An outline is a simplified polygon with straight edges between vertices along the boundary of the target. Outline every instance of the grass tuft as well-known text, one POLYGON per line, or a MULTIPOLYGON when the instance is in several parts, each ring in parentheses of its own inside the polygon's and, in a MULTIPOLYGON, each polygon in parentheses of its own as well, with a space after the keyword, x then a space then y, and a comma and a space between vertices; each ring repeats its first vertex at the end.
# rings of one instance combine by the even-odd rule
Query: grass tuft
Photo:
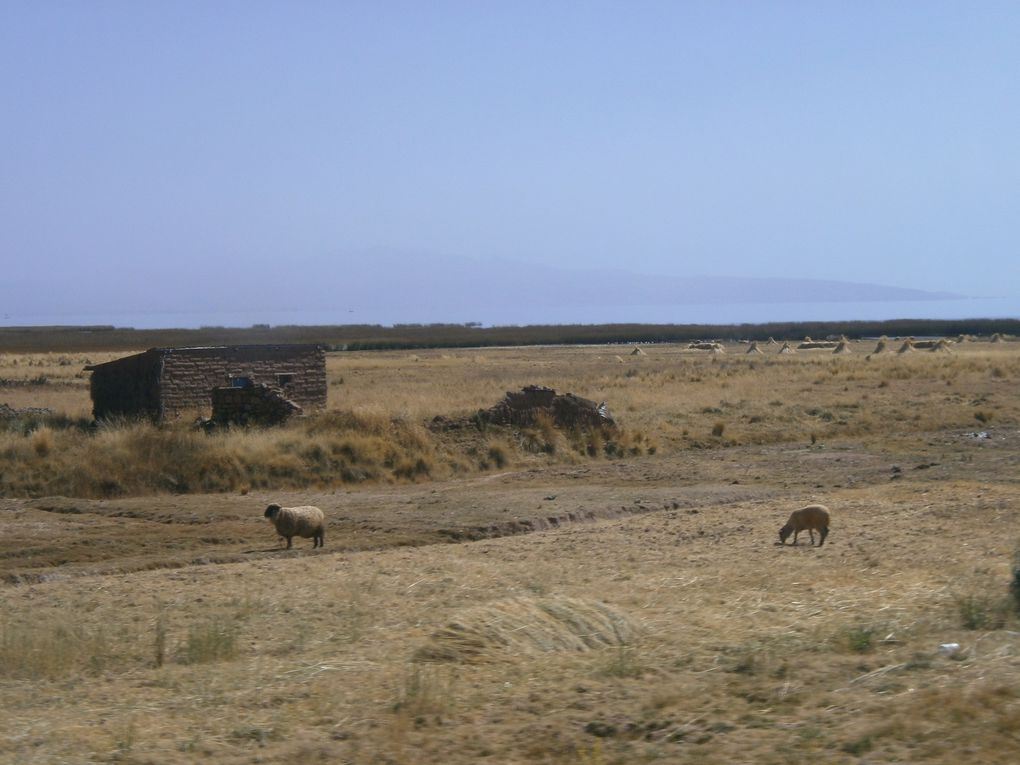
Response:
POLYGON ((237 643, 238 629, 237 623, 222 616, 216 616, 189 628, 187 639, 180 649, 177 660, 183 664, 198 664, 230 660, 236 658, 238 651, 237 643))
POLYGON ((600 647, 626 645, 635 635, 635 626, 623 613, 599 601, 562 597, 529 598, 523 597, 498 601, 467 611, 433 634, 429 641, 416 652, 415 659, 422 661, 469 662, 497 657, 504 652, 516 654, 564 651, 585 651, 600 647))
POLYGON ((426 724, 430 720, 441 721, 452 709, 456 695, 457 675, 453 669, 443 669, 411 662, 407 667, 393 704, 393 711, 416 721, 419 726, 426 724))
POLYGON ((968 630, 997 630, 1005 626, 1008 609, 1007 601, 1000 597, 985 595, 969 595, 959 595, 955 598, 955 602, 961 626, 968 630))
POLYGON ((26 623, 7 618, 0 626, 0 677, 35 680, 44 679, 55 679, 82 672, 99 672, 117 660, 117 642, 110 640, 102 628, 91 630, 73 622, 59 618, 45 618, 26 623))

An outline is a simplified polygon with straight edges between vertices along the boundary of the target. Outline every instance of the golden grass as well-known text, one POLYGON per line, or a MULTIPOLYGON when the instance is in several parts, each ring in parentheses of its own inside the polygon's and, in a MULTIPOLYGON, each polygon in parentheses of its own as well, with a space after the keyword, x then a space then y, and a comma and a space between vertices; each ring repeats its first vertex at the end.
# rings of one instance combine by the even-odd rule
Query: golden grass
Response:
POLYGON ((402 378, 406 354, 331 355, 331 408, 325 415, 285 429, 205 435, 124 425, 89 433, 53 424, 4 435, 4 482, 13 463, 57 480, 41 466, 84 443, 93 451, 76 453, 122 480, 129 467, 152 480, 170 465, 266 483, 226 493, 102 500, 2 500, 3 560, 44 560, 34 584, 3 585, 0 620, 0 762, 243 763, 706 763, 1014 763, 1020 734, 1020 625, 1009 588, 1019 539, 1014 522, 1020 449, 1020 361, 1012 345, 967 344, 951 354, 815 355, 706 358, 677 347, 645 346, 646 356, 617 363, 618 349, 526 349, 444 354, 425 351, 402 378), (433 433, 424 425, 432 415, 462 416, 529 382, 608 402, 631 440, 609 455, 540 425, 530 432, 433 433), (280 480, 295 480, 288 496, 321 505, 331 520, 324 550, 279 551, 261 512, 280 480), (823 548, 774 544, 790 509, 821 500, 832 509, 832 531, 823 548), (440 530, 459 520, 466 539, 528 526, 541 532, 464 543, 406 547, 402 530, 440 530), (308 464, 373 466, 397 456, 377 479, 319 486, 307 477, 308 464), (430 473, 410 479, 392 473, 402 459, 427 459, 430 473), (176 567, 142 570, 132 562, 157 549, 176 567), (71 563, 76 552, 107 558, 97 570, 71 563), (217 547, 227 547, 229 563, 214 564, 217 547))
POLYGON ((428 642, 414 654, 418 661, 471 661, 503 655, 518 657, 536 652, 565 651, 581 652, 600 647, 628 644, 635 632, 635 627, 625 615, 600 602, 566 597, 545 598, 525 597, 490 603, 458 616, 431 636, 428 642))
POLYGON ((920 351, 908 356, 857 354, 845 357, 811 351, 792 358, 778 355, 713 357, 681 346, 648 346, 644 354, 620 366, 617 347, 489 348, 483 351, 438 351, 329 354, 329 410, 283 429, 229 432, 206 436, 190 430, 188 421, 162 427, 112 422, 93 432, 79 416, 88 408, 87 389, 78 364, 88 359, 51 355, 0 357, 0 377, 31 379, 41 369, 49 382, 0 390, 12 406, 45 404, 56 410, 54 418, 27 417, 0 425, 0 495, 124 496, 160 492, 205 492, 265 488, 329 487, 368 481, 422 481, 526 464, 539 454, 546 461, 572 462, 748 444, 807 443, 850 437, 884 437, 890 430, 933 431, 948 427, 977 428, 1018 419, 1020 408, 1006 390, 1020 372, 1020 361, 1011 344, 967 343, 951 356, 920 351), (501 429, 440 434, 426 428, 433 417, 466 418, 528 384, 541 384, 607 403, 622 427, 614 432, 562 433, 546 422, 520 433, 501 429))
POLYGON ((908 497, 895 482, 873 490, 835 492, 840 524, 826 548, 776 548, 771 543, 777 516, 753 500, 692 515, 674 512, 472 544, 249 563, 42 584, 6 590, 7 610, 52 629, 51 609, 62 608, 84 640, 60 638, 60 645, 77 647, 71 660, 0 677, 0 699, 7 710, 0 760, 29 762, 116 755, 122 760, 185 762, 196 756, 225 764, 257 756, 267 762, 336 761, 451 762, 580 762, 597 755, 610 762, 684 761, 849 762, 867 752, 881 761, 952 762, 963 746, 977 762, 1010 762, 1019 726, 1016 684, 1020 652, 1014 616, 1005 629, 969 633, 958 624, 956 591, 983 592, 1003 580, 1010 547, 990 522, 1011 494, 996 489, 979 499, 944 489, 939 503, 953 501, 947 532, 969 527, 971 544, 945 553, 944 538, 910 536, 933 522, 928 509, 903 504, 908 497), (475 659, 474 645, 496 660, 423 665, 412 660, 456 623, 478 642, 454 641, 456 659, 475 659), (195 649, 197 637, 229 627, 232 650, 195 649), (618 646, 605 614, 640 631, 618 646), (965 644, 965 658, 948 659, 937 648, 951 639, 965 644), (847 636, 869 633, 866 650, 847 636), (155 659, 160 638, 167 660, 155 659))

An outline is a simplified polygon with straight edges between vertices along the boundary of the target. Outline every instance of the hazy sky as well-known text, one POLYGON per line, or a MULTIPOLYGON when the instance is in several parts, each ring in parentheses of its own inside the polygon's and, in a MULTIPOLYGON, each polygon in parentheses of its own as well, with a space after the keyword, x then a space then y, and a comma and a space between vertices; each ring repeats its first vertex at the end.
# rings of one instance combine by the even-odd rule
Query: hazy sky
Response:
POLYGON ((44 313, 60 305, 112 309, 117 300, 111 281, 137 296, 156 295, 166 274, 182 305, 201 292, 214 301, 222 274, 238 268, 257 275, 266 261, 314 259, 342 293, 345 261, 377 250, 419 260, 442 256, 623 269, 645 274, 808 277, 987 295, 1020 294, 1020 2, 825 2, 680 2, 252 2, 0 0, 0 301, 22 315, 29 300, 44 313))

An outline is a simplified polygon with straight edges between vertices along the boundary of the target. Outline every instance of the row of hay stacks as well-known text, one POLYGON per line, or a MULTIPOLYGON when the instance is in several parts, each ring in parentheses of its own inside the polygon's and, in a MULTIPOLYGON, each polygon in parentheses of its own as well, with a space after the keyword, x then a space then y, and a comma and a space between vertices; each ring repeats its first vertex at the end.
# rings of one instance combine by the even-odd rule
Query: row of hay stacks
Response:
MULTIPOLYGON (((906 338, 898 350, 898 354, 908 353, 919 350, 927 350, 931 352, 936 352, 947 353, 951 352, 950 342, 945 338, 940 338, 936 340, 922 340, 916 341, 912 338, 906 338)), ((878 354, 889 352, 889 339, 883 335, 879 340, 872 354, 878 354)))
MULTIPOLYGON (((783 355, 794 354, 798 351, 827 350, 836 355, 848 354, 852 352, 852 342, 845 335, 835 340, 814 340, 809 336, 795 346, 787 342, 783 342, 777 353, 783 355)), ((901 354, 921 350, 943 353, 952 353, 951 344, 974 341, 973 337, 961 335, 955 339, 944 338, 917 340, 911 337, 905 338, 896 352, 901 354)), ((719 341, 692 341, 686 346, 688 350, 704 351, 714 354, 725 354, 725 347, 719 341)), ((780 345, 772 336, 760 344, 758 340, 740 341, 748 345, 744 355, 760 355, 765 353, 761 345, 780 345)), ((892 352, 890 347, 891 339, 883 335, 870 355, 892 352)), ((629 356, 646 356, 646 352, 639 347, 634 347, 629 356)), ((989 342, 998 343, 1007 341, 1003 335, 996 333, 989 342)), ((623 358, 617 357, 621 362, 623 358)))
POLYGON ((803 342, 795 348, 785 341, 777 353, 783 355, 791 355, 796 354, 798 350, 830 350, 834 354, 847 354, 851 353, 849 341, 844 340, 837 342, 818 342, 812 341, 805 343, 803 342))

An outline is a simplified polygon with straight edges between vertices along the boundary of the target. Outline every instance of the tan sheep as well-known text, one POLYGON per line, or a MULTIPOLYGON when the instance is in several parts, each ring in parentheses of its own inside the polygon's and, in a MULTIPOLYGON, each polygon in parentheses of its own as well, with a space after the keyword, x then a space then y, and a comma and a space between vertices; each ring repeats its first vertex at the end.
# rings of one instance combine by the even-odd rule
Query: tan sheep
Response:
POLYGON ((822 547, 829 532, 829 512, 825 506, 818 504, 812 504, 793 512, 785 525, 779 530, 780 544, 785 544, 787 538, 793 533, 793 544, 797 545, 797 536, 800 531, 808 530, 811 540, 811 544, 814 545, 814 530, 818 530, 820 534, 820 540, 817 547, 822 547))
POLYGON ((325 518, 321 509, 313 506, 283 507, 277 504, 269 504, 263 516, 272 522, 279 536, 286 539, 288 550, 292 545, 292 537, 313 538, 313 548, 324 546, 324 538, 325 518))

